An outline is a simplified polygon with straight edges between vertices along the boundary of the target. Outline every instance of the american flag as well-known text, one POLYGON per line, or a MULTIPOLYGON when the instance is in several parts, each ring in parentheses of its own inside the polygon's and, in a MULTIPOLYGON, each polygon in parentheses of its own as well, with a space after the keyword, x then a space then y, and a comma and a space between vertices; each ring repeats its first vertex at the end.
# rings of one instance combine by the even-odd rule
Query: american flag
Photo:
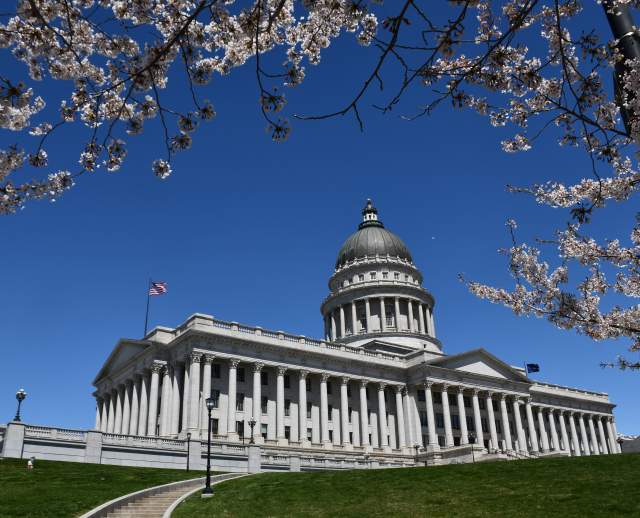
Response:
POLYGON ((167 284, 166 282, 158 281, 152 281, 150 284, 148 295, 161 295, 167 292, 167 284))

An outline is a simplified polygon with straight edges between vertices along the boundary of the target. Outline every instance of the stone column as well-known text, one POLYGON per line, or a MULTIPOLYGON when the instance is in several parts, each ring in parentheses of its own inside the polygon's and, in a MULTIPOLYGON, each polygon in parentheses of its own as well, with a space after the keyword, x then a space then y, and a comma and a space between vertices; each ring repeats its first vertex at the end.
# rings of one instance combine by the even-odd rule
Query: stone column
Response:
POLYGON ((542 453, 549 453, 549 442, 547 433, 545 427, 544 419, 543 414, 543 409, 540 407, 538 407, 537 411, 539 434, 540 432, 540 437, 542 448, 542 453))
POLYGON ((449 447, 454 445, 451 422, 450 409, 448 394, 448 390, 449 386, 445 384, 442 387, 442 391, 441 395, 442 399, 442 405, 444 417, 445 439, 445 446, 449 447))
POLYGON ((331 341, 335 341, 337 337, 337 328, 336 324, 335 317, 334 309, 331 309, 330 315, 331 327, 331 341))
POLYGON ((339 308, 340 326, 341 337, 343 338, 347 335, 346 334, 345 315, 344 306, 340 304, 339 308))
POLYGON ((429 381, 424 382, 425 397, 425 401, 427 416, 427 421, 429 441, 429 446, 433 448, 439 448, 434 411, 432 393, 433 382, 429 381))
POLYGON ((571 451, 568 434, 566 428, 565 418, 564 416, 565 410, 559 410, 559 420, 562 440, 563 446, 563 450, 567 452, 571 456, 571 451))
POLYGON ((180 368, 176 365, 173 369, 172 383, 171 414, 171 421, 169 433, 174 436, 177 436, 179 432, 180 414, 180 368))
POLYGON ((433 311, 432 307, 429 311, 429 319, 431 332, 431 336, 434 338, 436 337, 435 324, 433 316, 433 311))
POLYGON ((605 417, 605 421, 607 433, 608 441, 608 447, 611 454, 617 454, 617 447, 616 438, 613 432, 611 424, 611 417, 605 417))
POLYGON ((548 421, 550 430, 552 447, 554 451, 559 451, 560 449, 559 443, 558 436, 555 423, 554 414, 553 415, 554 410, 550 408, 548 411, 548 421))
POLYGON ((525 433, 522 424, 520 409, 520 401, 518 397, 514 397, 513 401, 513 405, 514 419, 516 428, 516 432, 518 440, 518 448, 520 452, 524 453, 528 453, 527 442, 526 443, 525 433))
POLYGON ((146 373, 142 372, 140 376, 140 404, 138 425, 137 436, 146 436, 147 434, 148 413, 149 403, 148 378, 146 373))
POLYGON ((350 448, 351 444, 349 437, 349 429, 348 396, 348 389, 349 377, 343 377, 341 381, 340 393, 341 399, 340 413, 341 415, 341 433, 342 443, 345 447, 350 448))
POLYGON ((121 434, 122 422, 122 408, 123 390, 123 386, 118 386, 115 391, 115 409, 114 432, 116 434, 121 434))
POLYGON ((238 434, 236 428, 236 406, 237 384, 237 367, 240 361, 236 359, 229 359, 228 384, 228 400, 227 433, 227 437, 231 440, 238 440, 238 434))
POLYGON ((409 326, 408 327, 410 332, 415 332, 413 314, 413 302, 411 299, 407 299, 408 313, 409 326))
POLYGON ((378 417, 380 436, 380 445, 383 449, 388 450, 390 449, 389 444, 388 429, 387 425, 386 410, 386 404, 384 395, 386 386, 383 382, 378 385, 378 417))
POLYGON ((598 443, 595 428, 593 422, 592 416, 587 416, 590 440, 593 454, 597 455, 601 454, 598 448, 598 443))
POLYGON ((507 451, 513 450, 510 428, 506 403, 506 399, 507 395, 501 392, 500 397, 501 418, 502 420, 503 434, 506 446, 507 451))
POLYGON ((128 434, 134 436, 138 434, 139 418, 139 413, 140 409, 139 404, 139 392, 140 380, 138 375, 134 375, 132 384, 131 399, 131 409, 130 422, 128 434))
POLYGON ((482 419, 479 404, 479 400, 478 396, 479 390, 474 388, 472 391, 472 403, 474 422, 476 439, 476 443, 484 448, 484 433, 482 427, 482 419))
POLYGON ((354 301, 352 302, 351 303, 351 318, 352 332, 353 336, 358 334, 357 323, 357 313, 356 302, 354 301))
POLYGON ((188 356, 184 360, 184 371, 182 383, 182 396, 183 398, 181 422, 181 432, 186 432, 188 427, 189 405, 190 384, 189 379, 189 370, 190 368, 188 356))
POLYGON ((151 367, 151 373, 150 392, 148 410, 147 433, 148 436, 155 436, 157 432, 156 428, 158 411, 157 412, 159 381, 159 376, 164 366, 158 363, 154 363, 151 367))
POLYGON ((417 308, 418 308, 419 316, 419 330, 421 334, 426 334, 425 326, 424 311, 424 307, 422 303, 418 303, 417 308))
POLYGON ((495 451, 499 450, 499 445, 496 427, 495 422, 495 416, 493 406, 492 392, 488 392, 486 398, 486 403, 488 416, 490 436, 491 448, 495 451))
POLYGON ((610 420, 611 424, 612 437, 612 441, 614 446, 614 451, 617 453, 622 453, 620 443, 619 445, 617 441, 618 437, 617 428, 615 422, 615 418, 614 420, 613 415, 610 420))
POLYGON ((407 442, 405 434, 405 420, 404 416, 402 394, 403 390, 403 386, 396 386, 396 414, 397 418, 398 440, 398 447, 402 450, 406 450, 407 442))
POLYGON ((531 445, 532 452, 537 453, 539 452, 539 447, 536 429, 531 406, 531 399, 530 397, 526 399, 525 408, 527 419, 528 428, 531 445))
POLYGON ((191 433, 193 438, 199 438, 199 418, 200 414, 199 409, 200 383, 200 365, 202 354, 193 352, 190 355, 190 370, 189 379, 190 383, 189 398, 189 415, 188 428, 191 433))
POLYGON ((276 400, 276 426, 278 443, 285 446, 288 442, 285 436, 284 409, 285 406, 284 401, 284 375, 287 369, 282 366, 277 367, 276 400))
POLYGON ((406 386, 403 392, 403 406, 405 429, 405 438, 406 444, 409 448, 414 445, 418 444, 418 440, 414 440, 415 430, 412 421, 412 403, 409 394, 409 390, 406 386))
POLYGON ((365 301, 366 326, 366 330, 367 334, 372 332, 371 317, 371 313, 370 302, 369 298, 366 298, 365 301))
POLYGON ((589 442, 582 413, 578 413, 578 421, 580 430, 580 434, 582 441, 582 451, 585 456, 590 456, 589 442))
POLYGON ((361 444, 367 451, 370 447, 369 442, 369 432, 368 411, 368 407, 366 391, 366 387, 368 382, 365 380, 361 380, 360 385, 360 409, 361 431, 361 444))
POLYGON ((108 394, 103 397, 102 413, 101 420, 101 425, 100 429, 103 433, 108 431, 108 418, 109 414, 108 410, 110 405, 110 397, 108 394))
POLYGON ((130 421, 131 417, 131 402, 129 394, 130 392, 131 380, 127 380, 125 383, 123 393, 123 413, 121 433, 126 435, 129 434, 130 421))
POLYGON ((321 439, 324 447, 331 449, 331 443, 329 439, 328 418, 328 405, 327 382, 329 375, 325 373, 321 374, 320 387, 320 403, 321 425, 321 439))
POLYGON ((396 330, 399 331, 401 330, 400 325, 400 312, 399 301, 399 297, 394 297, 394 302, 395 322, 396 330))
POLYGON ((306 382, 306 378, 309 372, 305 370, 300 370, 299 373, 299 394, 298 403, 299 411, 298 409, 299 425, 299 441, 302 447, 309 447, 309 442, 307 438, 307 403, 306 382))
POLYGON ((100 430, 101 428, 101 411, 104 403, 101 397, 97 396, 99 397, 96 397, 96 414, 95 419, 94 430, 100 430))
POLYGON ((162 383, 160 405, 160 421, 159 426, 160 436, 166 436, 168 433, 167 429, 169 422, 169 418, 168 413, 171 407, 170 403, 171 397, 170 389, 171 387, 171 374, 170 369, 166 364, 162 371, 162 383))
POLYGON ((385 332, 387 328, 386 323, 386 312, 384 300, 384 296, 379 298, 380 310, 380 330, 385 332))
POLYGON ((602 419, 601 415, 596 417, 597 421, 597 424, 600 440, 601 449, 603 454, 609 454, 609 450, 607 444, 606 438, 604 430, 602 423, 602 419))
POLYGON ((208 413, 206 405, 206 401, 211 395, 211 366, 214 356, 209 354, 203 354, 201 360, 202 366, 202 393, 200 409, 200 423, 201 437, 206 437, 208 432, 208 413))
POLYGON ((261 379, 261 372, 264 364, 259 362, 253 364, 253 368, 252 415, 253 419, 255 420, 256 424, 253 430, 253 435, 255 443, 260 444, 264 441, 261 432, 262 410, 261 379))
POLYGON ((569 412, 569 421, 572 441, 574 450, 573 453, 576 456, 581 456, 580 447, 575 423, 574 412, 569 412))
POLYGON ((469 444, 468 431, 467 426, 466 415, 466 411, 464 403, 464 387, 459 385, 458 389, 457 398, 458 412, 460 424, 460 431, 461 435, 460 444, 465 445, 469 444))

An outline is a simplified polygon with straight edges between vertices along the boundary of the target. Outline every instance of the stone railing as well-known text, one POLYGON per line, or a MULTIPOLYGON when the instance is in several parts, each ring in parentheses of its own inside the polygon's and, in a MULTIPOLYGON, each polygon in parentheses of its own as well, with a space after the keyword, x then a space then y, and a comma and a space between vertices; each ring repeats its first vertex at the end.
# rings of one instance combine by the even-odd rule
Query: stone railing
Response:
POLYGON ((357 355, 363 355, 386 360, 390 360, 396 363, 401 363, 405 361, 404 359, 394 355, 385 353, 373 353, 357 347, 310 338, 303 335, 295 335, 279 331, 265 330, 258 326, 249 326, 240 324, 236 322, 229 322, 216 319, 210 316, 197 314, 191 316, 188 320, 173 331, 175 336, 179 336, 191 328, 198 326, 209 326, 234 332, 264 337, 281 341, 305 345, 331 350, 337 350, 357 355))
POLYGON ((174 439, 158 437, 137 436, 108 433, 103 433, 102 436, 103 436, 102 440, 103 444, 115 444, 123 446, 140 447, 146 447, 166 449, 186 450, 186 441, 174 439))
POLYGON ((86 431, 60 428, 55 428, 40 426, 27 425, 25 428, 25 436, 30 437, 45 438, 58 439, 72 441, 79 441, 84 442, 86 439, 86 431))

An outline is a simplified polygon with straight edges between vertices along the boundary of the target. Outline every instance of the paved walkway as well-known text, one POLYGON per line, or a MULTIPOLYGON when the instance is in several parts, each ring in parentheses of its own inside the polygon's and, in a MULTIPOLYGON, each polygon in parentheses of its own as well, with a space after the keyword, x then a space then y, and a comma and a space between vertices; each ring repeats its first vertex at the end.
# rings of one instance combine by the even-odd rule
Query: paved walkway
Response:
MULTIPOLYGON (((123 505, 122 507, 108 513, 106 518, 161 518, 166 510, 170 507, 173 502, 186 493, 204 485, 202 481, 197 481, 189 485, 183 486, 178 489, 173 489, 169 488, 165 491, 141 498, 133 502, 123 505)), ((230 478, 234 478, 240 474, 224 474, 212 476, 212 483, 230 478)))

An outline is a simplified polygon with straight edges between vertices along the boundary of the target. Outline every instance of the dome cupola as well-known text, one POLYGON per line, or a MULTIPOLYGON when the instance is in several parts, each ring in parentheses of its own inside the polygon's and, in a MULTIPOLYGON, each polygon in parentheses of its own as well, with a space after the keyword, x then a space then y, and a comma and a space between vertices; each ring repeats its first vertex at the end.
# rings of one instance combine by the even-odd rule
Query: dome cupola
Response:
POLYGON ((354 346, 371 344, 372 340, 405 349, 425 349, 440 353, 440 342, 436 339, 433 316, 434 297, 422 287, 422 274, 414 265, 412 256, 404 242, 378 219, 378 211, 371 200, 367 199, 357 231, 347 238, 338 252, 334 272, 329 281, 330 293, 321 306, 325 327, 326 340, 347 343, 354 346))

